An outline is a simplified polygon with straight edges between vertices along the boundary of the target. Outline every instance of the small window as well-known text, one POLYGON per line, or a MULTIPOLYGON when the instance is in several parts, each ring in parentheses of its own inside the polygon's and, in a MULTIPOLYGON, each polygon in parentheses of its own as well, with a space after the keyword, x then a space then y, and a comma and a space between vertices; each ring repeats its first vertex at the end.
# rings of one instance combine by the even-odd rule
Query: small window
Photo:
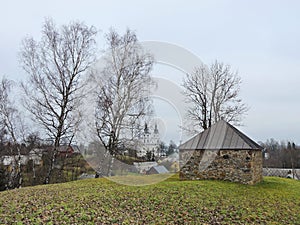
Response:
POLYGON ((249 168, 245 168, 241 170, 245 173, 249 173, 251 170, 249 168))
POLYGON ((223 154, 223 159, 229 159, 229 155, 225 154, 224 156, 223 154))

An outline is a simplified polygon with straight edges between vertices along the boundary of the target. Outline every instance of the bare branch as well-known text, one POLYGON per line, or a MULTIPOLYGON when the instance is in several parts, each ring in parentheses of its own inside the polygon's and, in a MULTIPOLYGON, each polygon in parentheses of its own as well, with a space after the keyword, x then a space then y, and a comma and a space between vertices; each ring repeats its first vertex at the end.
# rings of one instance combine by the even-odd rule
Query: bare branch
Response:
MULTIPOLYGON (((24 39, 20 55, 20 60, 25 71, 29 74, 29 78, 26 84, 22 84, 23 89, 26 96, 24 100, 25 106, 33 116, 33 119, 45 130, 47 135, 54 141, 54 150, 60 145, 60 141, 62 137, 73 137, 78 123, 81 119, 73 112, 78 110, 83 97, 80 92, 84 86, 81 81, 81 77, 95 60, 95 36, 97 32, 94 27, 89 27, 82 23, 77 22, 73 22, 58 29, 52 20, 49 19, 44 22, 41 41, 37 42, 30 38, 24 39)), ((52 156, 52 161, 55 162, 55 150, 52 156)))
POLYGON ((102 143, 111 154, 115 155, 122 144, 126 145, 137 138, 128 134, 133 134, 130 130, 138 127, 138 123, 149 111, 149 94, 150 87, 153 83, 149 74, 153 65, 153 57, 149 54, 144 52, 140 45, 134 32, 127 30, 122 37, 112 29, 106 36, 108 45, 105 68, 100 72, 103 86, 98 91, 96 118, 97 133, 102 143))
POLYGON ((187 74, 183 84, 185 94, 187 98, 187 102, 192 103, 186 114, 187 118, 193 125, 191 129, 185 128, 186 130, 197 131, 197 132, 202 129, 206 129, 219 120, 223 119, 229 122, 233 122, 237 124, 241 121, 242 117, 247 111, 248 109, 239 97, 239 94, 241 82, 241 78, 234 72, 232 72, 230 66, 216 61, 207 69, 204 65, 195 69, 195 71, 191 74, 187 74))

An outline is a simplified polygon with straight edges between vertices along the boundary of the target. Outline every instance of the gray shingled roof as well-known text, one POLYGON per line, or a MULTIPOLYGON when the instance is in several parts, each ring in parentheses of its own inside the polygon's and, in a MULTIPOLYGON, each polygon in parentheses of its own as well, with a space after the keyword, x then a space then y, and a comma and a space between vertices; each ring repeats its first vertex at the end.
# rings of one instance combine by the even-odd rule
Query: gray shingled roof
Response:
POLYGON ((158 174, 168 173, 169 171, 165 168, 166 167, 161 165, 159 166, 155 166, 152 168, 156 170, 158 174))
POLYGON ((220 120, 219 122, 190 139, 186 142, 179 146, 179 150, 199 150, 212 149, 243 150, 259 150, 263 148, 240 131, 230 124, 224 121, 225 120, 220 120))

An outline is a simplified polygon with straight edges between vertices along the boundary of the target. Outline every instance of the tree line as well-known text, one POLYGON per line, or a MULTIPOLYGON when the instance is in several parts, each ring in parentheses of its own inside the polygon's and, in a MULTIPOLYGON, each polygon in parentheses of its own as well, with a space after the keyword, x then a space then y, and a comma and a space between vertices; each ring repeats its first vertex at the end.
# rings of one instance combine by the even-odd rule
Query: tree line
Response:
MULTIPOLYGON (((99 49, 97 41, 97 29, 82 22, 74 22, 58 27, 52 19, 46 19, 43 26, 40 41, 28 36, 23 39, 19 55, 19 61, 27 76, 19 85, 6 78, 2 78, 0 90, 0 125, 2 149, 6 146, 14 146, 9 150, 11 155, 16 155, 10 174, 10 179, 14 181, 12 187, 18 187, 22 185, 21 146, 29 135, 31 125, 34 123, 43 140, 50 140, 51 149, 48 153, 48 165, 43 174, 43 183, 50 184, 58 159, 59 149, 63 142, 69 146, 73 144, 86 119, 85 114, 86 109, 82 107, 89 97, 94 103, 93 124, 88 124, 96 138, 104 147, 106 160, 110 167, 115 157, 123 154, 126 149, 134 149, 141 134, 141 124, 153 114, 153 106, 150 97, 150 89, 155 84, 151 76, 151 71, 155 63, 153 55, 142 48, 134 31, 127 29, 122 36, 112 28, 105 36, 105 49, 99 49), (21 93, 20 104, 14 100, 15 94, 12 90, 20 87, 21 93), (102 50, 102 64, 100 68, 96 66, 100 51, 102 50), (27 116, 31 119, 31 123, 26 120, 27 116)), ((200 131, 208 128, 214 123, 221 119, 239 124, 248 108, 239 97, 241 79, 237 73, 233 71, 229 65, 216 61, 209 66, 204 65, 196 67, 192 74, 186 74, 182 87, 187 100, 190 104, 186 114, 186 125, 183 129, 190 132, 200 131)), ((176 147, 171 143, 167 149, 162 143, 160 147, 169 154, 176 147)), ((99 161, 99 175, 108 175, 101 166, 99 161)))
POLYGON ((264 167, 273 168, 300 168, 300 147, 296 145, 293 141, 278 141, 272 138, 265 142, 261 142, 260 144, 264 149, 264 161, 263 163, 264 167))

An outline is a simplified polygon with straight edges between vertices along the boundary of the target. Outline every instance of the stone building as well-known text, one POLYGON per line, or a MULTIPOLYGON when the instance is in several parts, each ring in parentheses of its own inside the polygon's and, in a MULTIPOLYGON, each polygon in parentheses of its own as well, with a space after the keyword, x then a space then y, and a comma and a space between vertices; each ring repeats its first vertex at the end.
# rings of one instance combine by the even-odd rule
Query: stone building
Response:
POLYGON ((180 180, 191 180, 210 179, 225 180, 247 184, 254 184, 260 182, 262 179, 262 147, 233 126, 222 120, 205 130, 179 146, 180 160, 181 165, 180 174, 180 180))

